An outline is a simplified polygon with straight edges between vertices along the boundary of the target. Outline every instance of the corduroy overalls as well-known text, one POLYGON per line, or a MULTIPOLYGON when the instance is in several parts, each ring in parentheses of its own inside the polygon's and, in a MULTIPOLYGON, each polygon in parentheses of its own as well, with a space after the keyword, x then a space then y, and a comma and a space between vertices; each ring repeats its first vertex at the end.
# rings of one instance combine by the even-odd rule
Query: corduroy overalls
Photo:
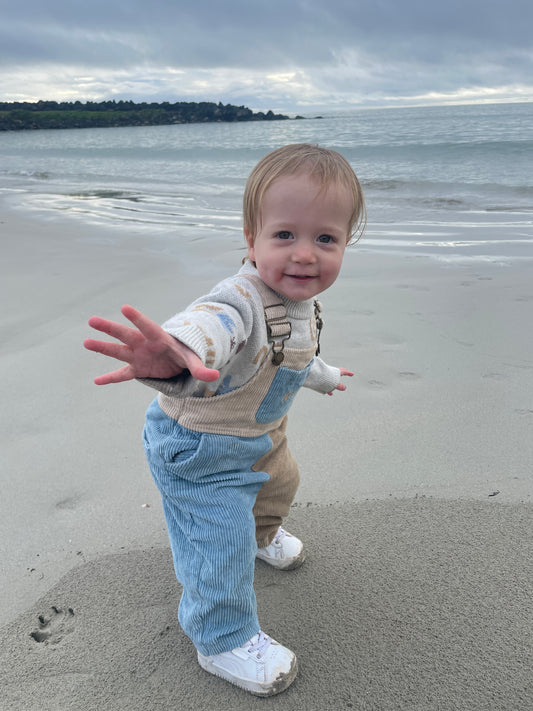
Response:
POLYGON ((306 379, 316 347, 293 349, 285 345, 290 336, 290 325, 279 297, 258 278, 249 276, 262 298, 271 347, 259 369, 248 383, 230 392, 209 398, 173 398, 160 393, 148 409, 143 436, 146 454, 154 480, 161 492, 176 574, 183 588, 179 609, 179 624, 204 656, 220 653, 240 646, 260 630, 253 586, 256 549, 270 544, 283 518, 287 516, 299 482, 298 465, 288 450, 285 434, 287 414, 295 395, 306 379))

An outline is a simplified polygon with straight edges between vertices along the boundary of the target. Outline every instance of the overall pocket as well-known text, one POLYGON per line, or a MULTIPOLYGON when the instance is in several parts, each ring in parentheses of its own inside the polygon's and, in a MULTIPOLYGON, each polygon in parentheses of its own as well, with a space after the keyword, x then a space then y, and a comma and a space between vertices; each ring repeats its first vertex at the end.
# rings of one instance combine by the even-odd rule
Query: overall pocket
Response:
POLYGON ((290 408, 296 394, 306 380, 310 367, 310 363, 305 369, 296 371, 286 367, 280 366, 266 395, 256 413, 256 421, 262 424, 272 422, 284 416, 290 408))

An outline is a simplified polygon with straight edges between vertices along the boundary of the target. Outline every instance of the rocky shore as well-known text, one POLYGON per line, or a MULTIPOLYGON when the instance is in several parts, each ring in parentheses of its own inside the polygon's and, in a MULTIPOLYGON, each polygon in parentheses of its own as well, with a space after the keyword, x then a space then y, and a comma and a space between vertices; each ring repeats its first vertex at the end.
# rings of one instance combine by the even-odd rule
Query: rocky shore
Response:
POLYGON ((69 102, 39 101, 34 103, 24 102, 0 102, 0 131, 78 128, 162 125, 189 123, 288 120, 288 115, 276 114, 270 110, 265 113, 261 111, 255 112, 246 107, 212 102, 140 103, 113 100, 100 102, 69 102))

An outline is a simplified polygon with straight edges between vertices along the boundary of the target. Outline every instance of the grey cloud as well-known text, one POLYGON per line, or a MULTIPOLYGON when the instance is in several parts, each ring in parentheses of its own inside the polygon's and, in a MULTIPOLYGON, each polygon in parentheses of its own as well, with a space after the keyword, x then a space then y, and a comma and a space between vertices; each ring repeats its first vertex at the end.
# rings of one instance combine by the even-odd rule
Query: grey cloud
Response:
MULTIPOLYGON (((529 0, 404 0, 328 0, 226 0, 222 3, 214 0, 91 0, 27 0, 4 11, 0 28, 0 64, 6 77, 14 68, 79 67, 89 74, 98 70, 122 71, 153 77, 153 92, 166 99, 164 83, 157 87, 156 70, 187 70, 187 77, 219 68, 270 73, 303 71, 318 93, 326 94, 398 96, 498 84, 524 83, 530 86, 533 74, 530 29, 533 23, 533 6, 529 0)), ((254 96, 251 87, 236 86, 232 96, 254 96)), ((281 103, 285 96, 281 86, 276 87, 281 103)), ((267 81, 257 91, 268 92, 267 81)), ((184 78, 183 93, 189 88, 184 78)), ((117 93, 111 86, 108 94, 117 93)))
POLYGON ((533 12, 529 0, 462 0, 434 3, 424 0, 331 0, 325 8, 322 0, 274 0, 254 2, 247 0, 226 0, 223 4, 211 1, 131 0, 127 3, 98 0, 83 3, 75 0, 28 0, 4 14, 0 35, 1 54, 5 63, 10 57, 19 62, 37 61, 78 60, 115 66, 121 62, 152 62, 178 64, 182 66, 240 65, 259 67, 301 64, 313 65, 332 60, 332 50, 353 47, 386 56, 397 57, 410 53, 422 54, 430 62, 436 47, 461 48, 491 46, 495 52, 500 48, 529 46, 533 12))

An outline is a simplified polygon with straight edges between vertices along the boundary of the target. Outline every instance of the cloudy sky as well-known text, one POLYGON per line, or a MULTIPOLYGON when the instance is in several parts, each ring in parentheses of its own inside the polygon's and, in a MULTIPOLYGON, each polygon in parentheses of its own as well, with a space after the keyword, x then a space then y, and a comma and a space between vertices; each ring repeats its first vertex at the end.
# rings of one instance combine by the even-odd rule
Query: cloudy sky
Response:
POLYGON ((364 106, 515 100, 533 100, 533 1, 524 0, 26 0, 0 0, 0 101, 132 99, 136 101, 210 100, 290 113, 364 106))

